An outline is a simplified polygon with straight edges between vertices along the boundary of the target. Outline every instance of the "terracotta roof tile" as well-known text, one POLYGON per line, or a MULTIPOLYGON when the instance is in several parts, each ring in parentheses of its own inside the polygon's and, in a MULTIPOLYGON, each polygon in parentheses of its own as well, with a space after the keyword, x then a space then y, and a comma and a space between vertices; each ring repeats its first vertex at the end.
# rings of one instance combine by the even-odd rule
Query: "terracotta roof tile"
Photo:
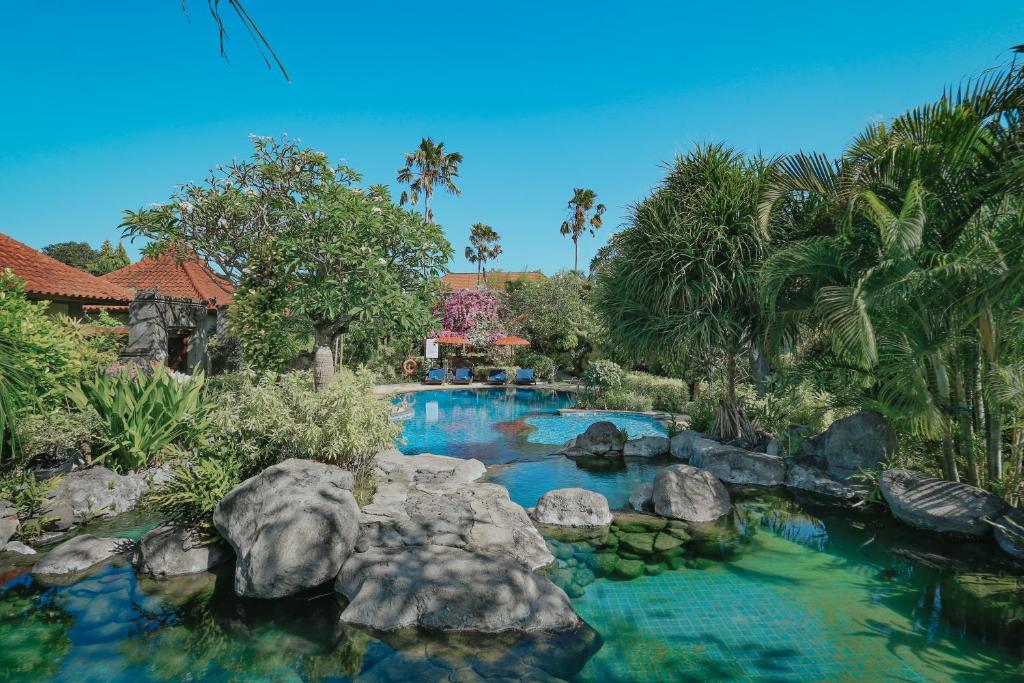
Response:
POLYGON ((25 281, 25 290, 34 298, 73 299, 97 303, 128 302, 134 297, 132 292, 116 283, 107 281, 63 263, 36 250, 0 232, 0 268, 9 268, 25 281))
MULTIPOLYGON (((508 282, 522 280, 535 282, 544 278, 543 272, 539 271, 510 272, 500 271, 487 274, 485 280, 487 286, 496 289, 503 289, 508 282)), ((442 283, 452 291, 471 288, 478 286, 478 277, 476 273, 448 273, 442 277, 442 283)))
POLYGON ((172 253, 168 252, 154 258, 145 258, 136 263, 104 275, 102 279, 115 283, 135 291, 146 290, 156 290, 165 296, 182 297, 203 301, 216 300, 209 306, 228 304, 233 301, 233 287, 231 283, 218 276, 197 258, 179 259, 172 253))

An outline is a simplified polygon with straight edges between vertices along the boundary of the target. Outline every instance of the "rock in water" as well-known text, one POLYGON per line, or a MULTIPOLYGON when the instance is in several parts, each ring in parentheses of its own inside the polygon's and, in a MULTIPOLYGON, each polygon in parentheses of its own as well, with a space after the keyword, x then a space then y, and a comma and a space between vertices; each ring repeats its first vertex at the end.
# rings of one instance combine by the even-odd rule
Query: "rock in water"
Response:
MULTIPOLYGON (((55 510, 68 505, 78 520, 87 516, 111 517, 130 511, 135 508, 140 498, 149 488, 148 478, 142 474, 120 475, 102 466, 95 466, 84 470, 77 470, 63 476, 51 496, 55 510)), ((71 520, 67 520, 69 527, 71 520)))
POLYGON ((834 478, 813 464, 792 459, 787 462, 785 483, 788 487, 810 492, 819 495, 846 501, 854 500, 857 494, 855 489, 834 478))
POLYGON ((940 533, 969 537, 982 537, 992 533, 992 526, 988 521, 995 521, 1007 507, 1006 503, 993 494, 966 484, 947 481, 905 469, 893 469, 883 472, 880 481, 880 489, 894 516, 908 525, 940 533))
POLYGON ((627 457, 655 457, 667 455, 669 452, 669 439, 666 437, 654 436, 646 436, 626 441, 623 447, 623 455, 627 457))
POLYGON ((820 466, 832 476, 843 481, 862 470, 879 470, 889 459, 896 447, 896 434, 882 415, 872 411, 861 411, 855 414, 836 421, 824 432, 803 441, 802 450, 804 454, 817 460, 820 466))
POLYGON ((654 490, 653 483, 645 483, 637 486, 631 494, 629 500, 630 506, 638 512, 649 512, 653 511, 653 492, 654 490))
POLYGON ((1002 550, 1015 559, 1024 560, 1024 510, 1017 508, 1010 508, 1007 512, 998 518, 994 527, 995 540, 1002 550))
POLYGON ((352 493, 353 475, 338 467, 307 460, 290 459, 266 469, 237 486, 214 509, 214 523, 219 533, 232 547, 236 555, 235 590, 239 596, 266 598, 283 597, 324 583, 334 578, 354 548, 359 532, 359 508, 352 493))
POLYGON ((585 432, 575 439, 574 449, 593 456, 604 457, 616 457, 622 454, 625 440, 621 432, 613 423, 606 421, 599 421, 590 425, 585 432))
POLYGON ((504 632, 559 631, 581 628, 584 624, 573 609, 567 595, 550 581, 530 571, 505 554, 473 552, 448 546, 426 545, 391 549, 378 548, 355 554, 346 562, 335 583, 336 590, 350 600, 341 617, 343 621, 384 631, 413 627, 444 631, 504 632))
POLYGON ((671 438, 670 443, 670 452, 673 457, 685 460, 689 460, 693 457, 698 456, 707 450, 720 446, 720 442, 705 438, 698 432, 690 430, 684 430, 671 438))
POLYGON ((206 571, 230 559, 230 554, 221 542, 205 543, 194 530, 179 526, 163 525, 150 531, 140 540, 137 551, 136 564, 142 573, 159 578, 185 575, 206 571))
POLYGON ((547 492, 539 500, 533 514, 535 521, 540 524, 569 527, 603 527, 611 524, 612 516, 606 498, 601 494, 580 488, 563 488, 547 492))
POLYGON ((526 511, 510 499, 507 489, 499 485, 474 481, 487 471, 479 461, 426 454, 408 457, 391 448, 377 455, 377 488, 372 502, 363 508, 360 520, 361 531, 357 549, 361 552, 372 548, 429 545, 445 545, 478 552, 505 553, 530 570, 551 564, 554 559, 526 511))
POLYGON ((130 540, 122 538, 101 538, 90 535, 80 535, 57 546, 48 552, 33 568, 33 573, 39 575, 61 575, 82 572, 121 553, 130 549, 133 544, 130 540))
POLYGON ((706 522, 713 521, 729 513, 731 509, 731 502, 728 492, 719 480, 708 471, 687 465, 680 464, 664 468, 656 476, 653 487, 653 498, 654 510, 658 515, 691 522, 706 522))
POLYGON ((765 486, 778 486, 784 483, 786 466, 783 457, 759 453, 732 446, 719 445, 694 454, 690 459, 690 464, 708 470, 722 481, 734 484, 749 484, 765 486))

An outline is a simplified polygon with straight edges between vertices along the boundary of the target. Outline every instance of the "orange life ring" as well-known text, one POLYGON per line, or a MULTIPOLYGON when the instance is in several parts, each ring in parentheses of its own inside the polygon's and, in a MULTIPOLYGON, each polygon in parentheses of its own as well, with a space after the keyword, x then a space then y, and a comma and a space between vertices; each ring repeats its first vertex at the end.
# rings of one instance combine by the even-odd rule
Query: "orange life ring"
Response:
POLYGON ((417 361, 411 358, 404 360, 402 366, 403 372, 405 376, 411 376, 416 372, 418 365, 417 361))

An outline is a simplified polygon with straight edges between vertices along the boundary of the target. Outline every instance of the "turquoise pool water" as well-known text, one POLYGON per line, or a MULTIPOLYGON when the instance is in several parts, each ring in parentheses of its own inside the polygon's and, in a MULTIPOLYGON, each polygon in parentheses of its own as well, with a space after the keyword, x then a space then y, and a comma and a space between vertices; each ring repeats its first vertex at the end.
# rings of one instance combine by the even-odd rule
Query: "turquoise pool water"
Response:
MULTIPOLYGON (((669 554, 644 560, 641 575, 627 580, 601 568, 632 559, 631 548, 643 545, 642 533, 622 536, 612 558, 607 542, 547 539, 558 560, 548 576, 567 589, 578 612, 599 635, 569 638, 371 633, 341 624, 339 601, 329 587, 282 601, 242 600, 233 595, 230 570, 167 581, 141 579, 126 565, 109 565, 68 585, 48 585, 33 579, 23 561, 0 554, 0 680, 81 682, 218 681, 374 681, 569 680, 582 682, 681 681, 1005 681, 1024 680, 1024 580, 991 543, 941 541, 893 523, 887 515, 823 508, 776 493, 734 491, 735 513, 717 525, 690 530, 688 539, 669 554)), ((483 443, 494 444, 492 477, 507 482, 520 500, 534 499, 542 489, 581 483, 612 491, 653 475, 658 463, 606 473, 580 470, 517 428, 495 434, 494 424, 550 417, 553 404, 570 402, 564 394, 476 395, 472 393, 437 405, 449 419, 459 419, 470 442, 448 429, 444 440, 431 439, 432 452, 486 453, 483 443)), ((137 516, 90 527, 91 534, 140 536, 154 521, 137 516)), ((429 432, 413 418, 406 433, 429 432)), ((402 448, 416 450, 412 438, 402 448)))

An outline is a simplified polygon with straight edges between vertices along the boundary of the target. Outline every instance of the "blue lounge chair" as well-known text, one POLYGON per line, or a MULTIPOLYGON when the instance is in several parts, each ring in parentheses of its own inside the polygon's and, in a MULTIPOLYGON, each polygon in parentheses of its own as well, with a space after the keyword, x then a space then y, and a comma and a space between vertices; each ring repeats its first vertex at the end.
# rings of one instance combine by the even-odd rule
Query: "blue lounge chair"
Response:
POLYGON ((442 367, 430 369, 426 377, 423 381, 424 384, 439 385, 443 384, 447 376, 447 371, 442 367))
POLYGON ((489 373, 486 382, 491 385, 503 385, 507 383, 508 379, 507 372, 503 369, 492 369, 489 373))
POLYGON ((455 371, 454 377, 451 381, 452 384, 470 384, 473 380, 473 376, 472 369, 467 367, 457 368, 455 371))
POLYGON ((520 385, 525 385, 536 384, 535 373, 534 368, 520 368, 516 370, 515 380, 515 384, 520 385))

